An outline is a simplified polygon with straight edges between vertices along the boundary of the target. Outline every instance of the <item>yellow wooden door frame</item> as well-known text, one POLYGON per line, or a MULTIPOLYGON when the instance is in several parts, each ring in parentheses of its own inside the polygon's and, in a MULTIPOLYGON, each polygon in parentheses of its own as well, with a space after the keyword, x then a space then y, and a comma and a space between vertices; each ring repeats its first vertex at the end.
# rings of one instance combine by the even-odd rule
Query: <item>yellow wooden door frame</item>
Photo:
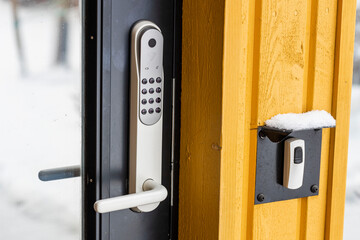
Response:
POLYGON ((342 239, 345 193, 346 170, 355 25, 356 0, 183 0, 183 41, 181 121, 179 239, 240 239, 244 240, 259 239, 342 239), (318 196, 258 205, 254 205, 256 158, 256 128, 264 124, 265 120, 279 113, 308 111, 314 109, 325 109, 337 119, 337 128, 323 130, 320 178, 320 191, 318 196))

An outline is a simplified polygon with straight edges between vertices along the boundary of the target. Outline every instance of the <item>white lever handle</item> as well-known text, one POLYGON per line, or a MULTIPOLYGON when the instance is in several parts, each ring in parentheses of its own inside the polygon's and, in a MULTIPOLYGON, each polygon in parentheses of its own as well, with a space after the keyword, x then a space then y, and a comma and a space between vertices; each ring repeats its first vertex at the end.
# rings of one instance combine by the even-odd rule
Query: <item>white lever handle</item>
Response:
MULTIPOLYGON (((120 210, 142 206, 149 204, 158 204, 162 201, 166 199, 168 193, 166 188, 160 184, 159 184, 151 179, 149 179, 144 182, 143 187, 144 192, 130 194, 112 198, 101 200, 96 201, 94 205, 95 211, 99 213, 106 213, 120 210)), ((142 211, 147 211, 142 208, 142 211)))

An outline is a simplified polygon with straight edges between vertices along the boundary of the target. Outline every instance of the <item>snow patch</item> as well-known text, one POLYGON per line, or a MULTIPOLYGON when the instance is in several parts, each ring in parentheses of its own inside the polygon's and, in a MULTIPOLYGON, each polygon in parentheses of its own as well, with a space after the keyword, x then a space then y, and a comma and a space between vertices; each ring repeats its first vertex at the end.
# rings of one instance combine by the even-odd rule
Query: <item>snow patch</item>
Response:
POLYGON ((315 110, 304 113, 295 114, 297 113, 278 114, 270 119, 265 121, 266 126, 280 129, 289 130, 297 130, 314 129, 328 127, 335 127, 336 123, 335 119, 331 115, 331 114, 323 110, 315 110))

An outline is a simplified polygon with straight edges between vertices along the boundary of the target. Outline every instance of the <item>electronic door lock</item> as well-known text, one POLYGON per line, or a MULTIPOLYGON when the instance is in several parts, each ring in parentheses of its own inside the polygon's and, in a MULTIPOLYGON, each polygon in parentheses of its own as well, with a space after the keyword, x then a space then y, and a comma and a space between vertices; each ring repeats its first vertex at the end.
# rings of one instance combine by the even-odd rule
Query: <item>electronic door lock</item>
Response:
POLYGON ((305 158, 305 141, 301 139, 295 138, 290 138, 284 141, 284 162, 283 185, 290 189, 297 189, 301 187, 303 183, 304 170, 305 158))
POLYGON ((157 208, 161 201, 165 200, 168 194, 165 187, 161 185, 162 157, 163 103, 164 76, 163 65, 163 37, 160 28, 150 21, 140 21, 133 26, 131 40, 131 72, 130 95, 130 131, 129 164, 129 194, 121 196, 97 201, 94 205, 94 209, 99 213, 103 213, 130 208, 134 211, 139 212, 150 212, 157 208))

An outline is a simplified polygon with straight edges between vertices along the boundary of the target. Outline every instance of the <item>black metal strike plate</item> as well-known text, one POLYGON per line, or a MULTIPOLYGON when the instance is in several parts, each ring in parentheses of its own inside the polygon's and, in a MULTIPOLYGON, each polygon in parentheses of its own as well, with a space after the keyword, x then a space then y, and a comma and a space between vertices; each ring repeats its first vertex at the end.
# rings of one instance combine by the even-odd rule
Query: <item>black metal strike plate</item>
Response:
POLYGON ((318 190, 319 182, 321 150, 322 133, 322 129, 313 129, 297 131, 288 131, 264 126, 258 128, 257 147, 256 180, 254 204, 260 204, 272 202, 305 197, 318 195, 319 189, 318 190), (293 137, 305 140, 305 159, 303 185, 297 189, 289 189, 283 186, 284 145, 285 140, 293 137))

